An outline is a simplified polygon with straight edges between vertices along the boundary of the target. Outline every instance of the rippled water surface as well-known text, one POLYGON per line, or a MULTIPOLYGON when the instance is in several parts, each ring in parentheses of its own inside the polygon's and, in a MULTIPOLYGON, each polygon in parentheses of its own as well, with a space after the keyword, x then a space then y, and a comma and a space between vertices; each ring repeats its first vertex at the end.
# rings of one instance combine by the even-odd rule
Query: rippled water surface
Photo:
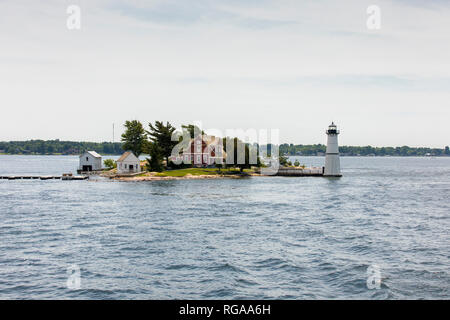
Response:
MULTIPOLYGON (((311 299, 415 299, 450 299, 450 158, 368 158, 348 157, 341 159, 344 177, 337 179, 310 177, 257 177, 242 179, 194 180, 138 182, 113 182, 106 180, 74 181, 0 180, 0 299, 63 299, 67 298, 90 299, 311 299), (81 287, 78 291, 67 288, 67 267, 76 264, 81 271, 81 287), (381 288, 369 290, 367 286, 368 266, 378 266, 381 274, 381 288)), ((29 174, 58 174, 75 170, 78 164, 78 157, 56 156, 0 156, 0 175, 29 174)), ((323 158, 299 158, 303 164, 323 165, 323 158)))

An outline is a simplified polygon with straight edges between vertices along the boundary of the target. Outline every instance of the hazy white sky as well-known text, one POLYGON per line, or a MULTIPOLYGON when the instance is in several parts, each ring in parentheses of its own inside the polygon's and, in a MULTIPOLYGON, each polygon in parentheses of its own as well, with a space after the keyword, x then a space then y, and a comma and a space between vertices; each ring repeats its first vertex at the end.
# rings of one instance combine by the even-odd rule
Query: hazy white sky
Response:
POLYGON ((156 0, 152 1, 124 0, 0 0, 0 140, 51 139, 102 141, 112 141, 112 123, 116 123, 116 142, 125 120, 138 119, 146 124, 150 121, 167 120, 177 125, 201 120, 204 128, 280 129, 280 141, 290 143, 326 143, 324 131, 333 119, 341 128, 340 145, 403 145, 443 147, 450 144, 450 1, 402 0, 381 1, 277 0, 156 0), (66 9, 71 3, 81 7, 81 30, 68 30, 66 9), (381 30, 369 30, 366 25, 368 5, 377 4, 381 10, 381 30))

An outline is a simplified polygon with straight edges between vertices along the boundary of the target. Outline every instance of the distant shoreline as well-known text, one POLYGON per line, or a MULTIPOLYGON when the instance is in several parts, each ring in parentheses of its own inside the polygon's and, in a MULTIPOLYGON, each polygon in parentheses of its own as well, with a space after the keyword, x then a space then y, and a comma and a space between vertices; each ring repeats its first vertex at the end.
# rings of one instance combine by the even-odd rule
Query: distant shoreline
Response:
MULTIPOLYGON (((70 141, 51 140, 30 140, 26 141, 18 141, 0 142, 0 155, 79 155, 88 150, 96 151, 98 154, 108 156, 118 156, 123 154, 123 144, 120 142, 102 142, 98 143, 94 142, 70 141)), ((450 156, 450 146, 434 147, 418 147, 400 146, 374 147, 369 145, 365 146, 355 146, 342 145, 338 148, 342 157, 351 156, 397 156, 401 157, 422 156, 450 156)), ((278 147, 280 155, 289 156, 324 156, 326 151, 326 146, 323 144, 296 144, 280 143, 278 147)), ((270 149, 271 145, 266 146, 270 149)))
MULTIPOLYGON (((373 158, 377 157, 378 158, 393 158, 397 157, 406 158, 411 158, 418 157, 423 158, 436 157, 443 158, 450 157, 450 155, 350 155, 340 154, 340 157, 362 157, 373 158)), ((79 154, 18 154, 0 153, 0 156, 79 156, 79 154)), ((325 155, 283 155, 286 157, 325 157, 325 155)), ((102 154, 102 157, 109 157, 120 156, 120 154, 102 154)))

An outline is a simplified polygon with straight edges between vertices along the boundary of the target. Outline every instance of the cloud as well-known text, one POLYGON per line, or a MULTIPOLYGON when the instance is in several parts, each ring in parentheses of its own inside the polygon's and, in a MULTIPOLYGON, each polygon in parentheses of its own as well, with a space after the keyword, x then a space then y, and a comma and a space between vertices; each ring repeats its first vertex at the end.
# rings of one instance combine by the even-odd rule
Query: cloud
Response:
MULTIPOLYGON (((141 3, 137 4, 132 2, 122 1, 113 1, 107 8, 122 15, 127 16, 150 23, 154 23, 164 25, 170 25, 183 27, 195 24, 207 24, 211 25, 224 24, 234 25, 240 27, 258 29, 263 29, 292 24, 296 21, 286 20, 280 20, 269 18, 257 18, 240 14, 237 12, 222 8, 217 1, 192 1, 186 2, 169 0, 167 1, 155 1, 145 4, 141 3)), ((245 4, 256 4, 252 1, 245 4)), ((239 2, 234 2, 235 6, 239 2)))
POLYGON ((448 62, 449 51, 450 9, 446 3, 439 1, 430 6, 424 2, 377 1, 382 11, 382 27, 380 31, 367 30, 366 25, 368 1, 296 1, 292 0, 232 1, 201 0, 195 1, 131 1, 119 0, 63 1, 49 0, 44 2, 7 0, 0 2, 0 36, 3 40, 0 55, 0 84, 3 90, 0 100, 7 123, 0 128, 0 140, 31 138, 54 138, 84 140, 109 140, 111 123, 121 123, 128 118, 137 118, 146 122, 161 118, 181 123, 191 120, 203 120, 208 127, 280 127, 283 138, 289 141, 303 143, 323 142, 323 128, 333 119, 346 125, 346 144, 412 144, 444 145, 450 130, 443 122, 443 111, 448 110, 450 69, 448 62), (69 32, 66 27, 66 6, 73 3, 80 5, 82 10, 82 30, 69 32), (367 132, 360 122, 375 121, 383 123, 383 133, 367 132), (412 124, 419 129, 417 135, 408 135, 406 129, 412 124), (23 114, 30 114, 30 119, 23 119, 23 114), (406 113, 409 123, 403 122, 406 113))

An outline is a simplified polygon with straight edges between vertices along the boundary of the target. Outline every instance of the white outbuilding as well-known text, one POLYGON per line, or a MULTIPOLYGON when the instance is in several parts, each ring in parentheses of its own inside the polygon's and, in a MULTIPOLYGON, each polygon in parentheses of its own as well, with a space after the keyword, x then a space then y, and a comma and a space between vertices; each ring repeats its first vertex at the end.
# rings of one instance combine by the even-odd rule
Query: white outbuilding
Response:
POLYGON ((128 151, 127 151, 116 161, 117 163, 117 172, 120 173, 137 173, 141 172, 140 161, 132 152, 128 151))
POLYGON ((79 161, 79 169, 78 171, 86 172, 91 171, 98 171, 102 170, 102 158, 97 152, 93 151, 87 151, 81 155, 79 161))

